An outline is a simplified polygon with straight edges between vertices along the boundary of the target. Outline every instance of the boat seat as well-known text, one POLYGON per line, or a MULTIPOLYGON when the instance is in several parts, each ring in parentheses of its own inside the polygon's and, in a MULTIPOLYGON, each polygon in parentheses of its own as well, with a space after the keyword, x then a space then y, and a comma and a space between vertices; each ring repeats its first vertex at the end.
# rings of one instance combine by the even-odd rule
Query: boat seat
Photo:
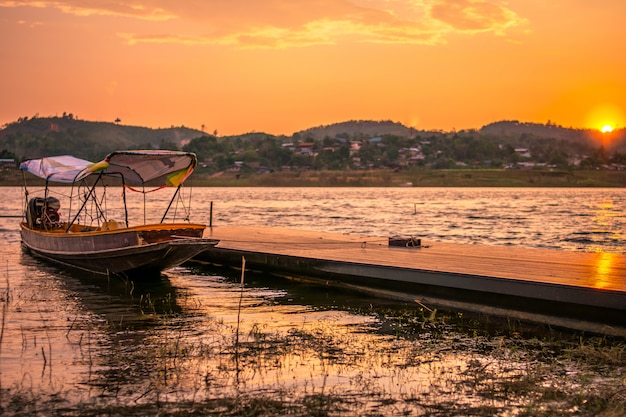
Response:
POLYGON ((100 228, 101 231, 116 230, 121 228, 121 224, 115 221, 105 221, 100 228))

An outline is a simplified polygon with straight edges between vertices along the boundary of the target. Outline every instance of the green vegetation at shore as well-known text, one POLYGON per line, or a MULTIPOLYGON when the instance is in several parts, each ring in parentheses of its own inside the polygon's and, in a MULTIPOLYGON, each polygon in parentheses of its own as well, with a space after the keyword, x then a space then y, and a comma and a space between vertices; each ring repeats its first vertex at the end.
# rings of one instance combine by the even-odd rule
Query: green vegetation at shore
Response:
POLYGON ((408 170, 316 171, 280 172, 260 174, 241 174, 226 172, 212 175, 204 174, 201 169, 195 173, 192 180, 193 186, 256 187, 400 187, 406 186, 419 187, 626 187, 626 171, 567 171, 505 170, 478 170, 454 169, 452 170, 408 170))
MULTIPOLYGON (((437 169, 389 170, 357 170, 335 171, 326 170, 314 171, 284 171, 269 173, 237 173, 225 171, 217 174, 211 174, 200 168, 191 177, 189 185, 205 187, 626 187, 626 171, 577 170, 573 171, 521 170, 475 170, 461 169, 441 170, 437 169)), ((0 172, 0 186, 22 186, 24 181, 21 173, 16 170, 0 172)), ((29 175, 27 180, 30 185, 43 181, 29 175)))

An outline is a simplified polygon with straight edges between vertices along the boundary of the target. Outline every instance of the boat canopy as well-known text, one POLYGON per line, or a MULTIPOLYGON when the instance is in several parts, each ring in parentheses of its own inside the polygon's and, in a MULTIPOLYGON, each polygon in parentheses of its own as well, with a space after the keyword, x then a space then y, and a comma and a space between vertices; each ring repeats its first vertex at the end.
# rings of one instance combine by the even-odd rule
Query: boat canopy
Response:
POLYGON ((73 183, 95 174, 123 176, 127 184, 142 185, 148 183, 157 187, 178 186, 184 182, 194 170, 197 164, 197 159, 195 153, 164 150, 130 150, 112 152, 102 161, 95 163, 68 155, 48 157, 25 161, 20 164, 20 169, 51 182, 68 183, 73 183))
POLYGON ((63 155, 30 160, 25 161, 20 164, 20 169, 25 170, 36 176, 53 182, 72 183, 80 173, 94 163, 89 161, 81 159, 68 155, 63 155))

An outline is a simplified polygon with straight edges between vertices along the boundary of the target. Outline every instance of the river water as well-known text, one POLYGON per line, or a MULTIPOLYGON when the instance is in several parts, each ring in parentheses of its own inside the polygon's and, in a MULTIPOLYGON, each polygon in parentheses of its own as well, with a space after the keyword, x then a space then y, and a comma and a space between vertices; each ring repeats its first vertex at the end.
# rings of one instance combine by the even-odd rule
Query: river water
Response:
MULTIPOLYGON (((0 411, 9 410, 16 397, 31 399, 30 407, 110 407, 114 405, 133 407, 158 403, 191 404, 225 398, 261 398, 289 403, 330 395, 338 397, 345 410, 361 415, 368 413, 422 415, 445 404, 460 410, 487 404, 499 413, 506 409, 509 416, 528 407, 528 394, 485 399, 473 383, 472 369, 488 369, 509 379, 527 374, 531 365, 517 349, 506 349, 506 341, 489 337, 466 340, 446 324, 421 321, 408 338, 401 325, 418 320, 410 314, 417 306, 401 307, 381 301, 251 273, 242 291, 238 273, 190 264, 165 272, 159 282, 141 283, 98 279, 41 263, 21 251, 17 218, 5 217, 20 214, 24 199, 21 188, 3 187, 0 205, 1 256, 0 283, 1 330, 0 337, 0 411)), ((356 188, 193 188, 190 220, 208 224, 213 201, 213 226, 256 225, 382 236, 403 235, 458 243, 626 253, 626 189, 356 188)), ((604 375, 585 377, 593 391, 626 379, 604 375)), ((148 212, 130 215, 134 219, 160 220, 160 213, 148 212)), ((131 210, 142 201, 130 199, 131 210)), ((120 217, 124 214, 112 205, 111 209, 120 217)), ((69 203, 62 200, 62 215, 69 203)))
POLYGON ((194 216, 207 219, 206 201, 214 201, 214 225, 261 225, 386 237, 402 235, 467 244, 506 245, 579 251, 599 251, 626 253, 626 189, 460 188, 212 188, 202 190, 194 209, 194 216))

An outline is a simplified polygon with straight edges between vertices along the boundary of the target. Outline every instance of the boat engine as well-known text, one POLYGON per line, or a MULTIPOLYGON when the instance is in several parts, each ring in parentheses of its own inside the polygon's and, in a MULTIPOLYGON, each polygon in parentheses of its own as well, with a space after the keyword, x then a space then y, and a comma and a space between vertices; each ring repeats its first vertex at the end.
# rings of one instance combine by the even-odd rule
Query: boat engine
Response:
POLYGON ((34 197, 29 201, 27 211, 27 221, 30 227, 37 227, 47 229, 52 229, 60 227, 60 217, 58 211, 60 208, 60 201, 54 197, 41 198, 43 197, 34 197))

